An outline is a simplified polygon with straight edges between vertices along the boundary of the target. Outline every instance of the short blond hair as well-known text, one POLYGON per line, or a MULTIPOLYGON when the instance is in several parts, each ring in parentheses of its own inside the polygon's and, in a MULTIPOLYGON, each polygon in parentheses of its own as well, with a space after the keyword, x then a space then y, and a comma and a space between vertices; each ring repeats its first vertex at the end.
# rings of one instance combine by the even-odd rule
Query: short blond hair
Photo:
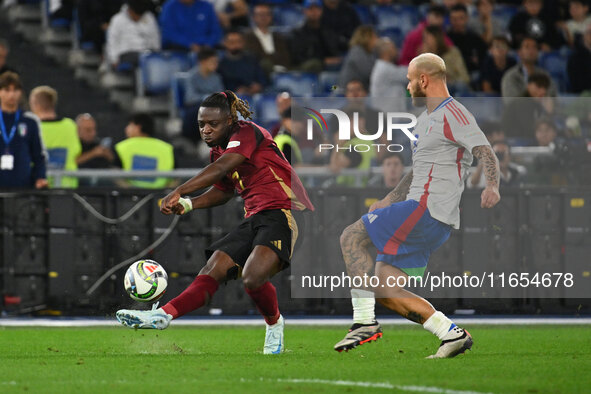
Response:
POLYGON ((419 55, 412 59, 409 66, 414 64, 415 67, 419 73, 424 73, 428 75, 433 77, 438 78, 445 80, 446 72, 446 68, 444 60, 439 56, 435 54, 431 53, 426 53, 419 55))
POLYGON ((31 100, 35 102, 41 109, 46 110, 53 110, 56 108, 58 100, 58 95, 57 91, 49 86, 38 86, 32 90, 30 94, 31 100))

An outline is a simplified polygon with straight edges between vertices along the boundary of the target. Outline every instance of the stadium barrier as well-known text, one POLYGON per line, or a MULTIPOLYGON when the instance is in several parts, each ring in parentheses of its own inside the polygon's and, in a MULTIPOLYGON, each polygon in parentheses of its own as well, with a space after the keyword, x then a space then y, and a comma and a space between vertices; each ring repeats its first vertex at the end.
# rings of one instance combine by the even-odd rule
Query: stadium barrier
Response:
MULTIPOLYGON (((169 288, 162 301, 171 299, 186 287, 205 263, 204 248, 236 226, 242 219, 244 213, 241 198, 235 198, 225 205, 179 217, 165 216, 160 213, 156 202, 166 194, 165 190, 90 189, 0 193, 0 287, 2 311, 9 314, 109 314, 120 307, 136 306, 124 292, 123 275, 131 261, 149 257, 164 265, 170 277, 169 288)), ((462 223, 460 230, 454 230, 449 241, 431 256, 429 272, 466 272, 474 261, 496 268, 519 266, 525 273, 557 266, 564 272, 572 272, 580 285, 591 289, 589 258, 591 251, 591 189, 565 188, 534 188, 501 190, 503 197, 499 206, 492 210, 480 209, 480 191, 465 191, 461 205, 462 223)), ((343 263, 338 241, 341 230, 360 217, 375 198, 381 198, 389 191, 381 188, 310 188, 309 193, 317 211, 307 219, 301 232, 306 234, 295 254, 291 269, 274 277, 283 311, 288 314, 306 314, 339 315, 350 313, 350 300, 344 298, 318 297, 298 298, 292 294, 295 266, 309 264, 320 267, 327 261, 343 263), (327 245, 317 245, 323 238, 335 241, 327 245)), ((588 313, 588 301, 573 298, 562 289, 556 289, 554 296, 540 299, 530 290, 497 290, 512 291, 510 298, 500 293, 473 295, 452 289, 441 289, 432 303, 446 312, 465 311, 479 313, 588 313)), ((210 305, 195 314, 257 314, 256 309, 244 292, 241 282, 233 281, 223 286, 210 305)))

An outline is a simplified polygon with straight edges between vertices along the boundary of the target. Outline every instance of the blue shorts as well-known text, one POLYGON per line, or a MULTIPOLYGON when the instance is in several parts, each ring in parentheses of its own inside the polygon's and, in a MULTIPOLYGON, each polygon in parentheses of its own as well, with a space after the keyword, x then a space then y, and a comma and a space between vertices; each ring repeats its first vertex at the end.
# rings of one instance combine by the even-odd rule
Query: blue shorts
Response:
POLYGON ((375 210, 361 217, 371 240, 378 250, 377 260, 397 267, 410 276, 422 276, 425 272, 430 254, 445 242, 450 236, 451 226, 432 218, 427 207, 414 200, 408 200, 392 204, 387 207, 375 210))

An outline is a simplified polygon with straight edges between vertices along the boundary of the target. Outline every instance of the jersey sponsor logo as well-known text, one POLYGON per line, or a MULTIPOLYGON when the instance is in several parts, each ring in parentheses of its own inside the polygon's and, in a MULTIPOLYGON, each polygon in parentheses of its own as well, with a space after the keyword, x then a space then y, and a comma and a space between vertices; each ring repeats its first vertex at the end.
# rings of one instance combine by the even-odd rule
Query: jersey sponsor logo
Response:
POLYGON ((226 149, 233 148, 240 146, 240 141, 230 141, 228 144, 226 149))
POLYGON ((374 222, 378 217, 378 215, 374 214, 370 214, 372 213, 368 214, 368 219, 370 224, 374 222))
POLYGON ((271 244, 277 248, 279 250, 281 250, 282 245, 282 241, 280 240, 274 240, 276 241, 271 241, 271 244))

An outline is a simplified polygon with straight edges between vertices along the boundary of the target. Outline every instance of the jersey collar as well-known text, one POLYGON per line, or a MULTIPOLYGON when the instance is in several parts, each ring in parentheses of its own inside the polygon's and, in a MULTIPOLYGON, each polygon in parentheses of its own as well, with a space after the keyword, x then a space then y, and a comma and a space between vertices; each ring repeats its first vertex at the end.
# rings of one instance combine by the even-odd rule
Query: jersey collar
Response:
POLYGON ((439 109, 444 106, 452 100, 454 100, 453 99, 452 95, 441 102, 431 113, 431 114, 435 112, 439 109))

